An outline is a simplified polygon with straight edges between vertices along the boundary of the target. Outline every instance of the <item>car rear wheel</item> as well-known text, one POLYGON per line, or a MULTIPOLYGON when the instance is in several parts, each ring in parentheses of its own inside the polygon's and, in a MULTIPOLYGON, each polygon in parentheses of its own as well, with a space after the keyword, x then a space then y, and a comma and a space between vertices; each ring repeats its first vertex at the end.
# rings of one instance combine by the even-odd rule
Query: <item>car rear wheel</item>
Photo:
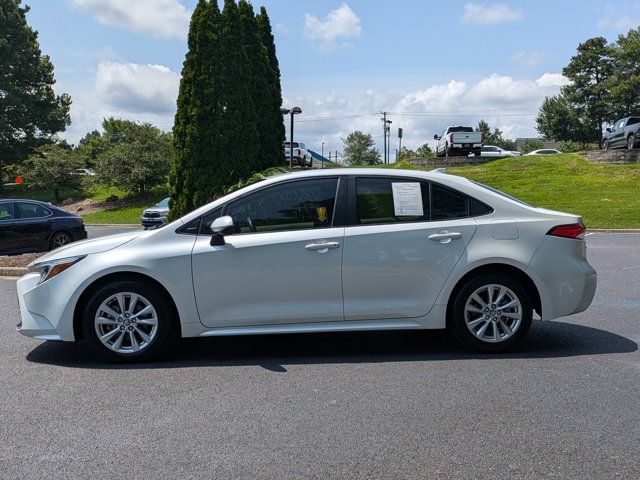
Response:
POLYGON ((608 150, 609 148, 609 144, 608 140, 603 140, 602 143, 602 150, 608 150))
POLYGON ((102 287, 92 294, 86 303, 83 311, 82 324, 84 336, 92 350, 108 360, 119 363, 145 361, 161 353, 172 338, 174 330, 173 308, 156 289, 145 283, 134 281, 119 281, 102 287))
POLYGON ((451 312, 450 327, 458 340, 471 349, 483 352, 499 352, 513 349, 524 339, 530 327, 532 321, 533 309, 526 291, 518 281, 506 275, 494 274, 483 274, 467 282, 456 295, 451 312))
POLYGON ((58 232, 53 235, 51 239, 50 245, 51 251, 72 242, 71 236, 66 232, 58 232))

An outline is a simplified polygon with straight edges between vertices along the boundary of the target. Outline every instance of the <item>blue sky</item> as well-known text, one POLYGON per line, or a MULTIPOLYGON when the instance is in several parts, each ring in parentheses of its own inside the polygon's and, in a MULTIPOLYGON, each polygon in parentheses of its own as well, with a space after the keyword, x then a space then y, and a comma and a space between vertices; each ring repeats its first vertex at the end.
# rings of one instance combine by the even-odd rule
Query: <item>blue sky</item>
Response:
MULTIPOLYGON (((560 74, 579 42, 600 34, 610 40, 640 24, 640 1, 544 0, 501 1, 353 0, 254 0, 254 6, 266 5, 272 21, 281 68, 285 106, 301 106, 304 114, 297 118, 296 138, 319 150, 323 141, 326 151, 342 148, 341 138, 356 128, 372 134, 378 143, 382 143, 382 125, 376 112, 383 110, 392 112, 394 140, 396 127, 404 127, 406 146, 417 147, 452 123, 476 123, 481 117, 505 131, 508 137, 535 136, 535 115, 544 96, 554 94, 567 81, 560 74)), ((99 125, 104 115, 148 121, 168 130, 172 124, 180 72, 186 49, 186 29, 195 0, 31 0, 28 21, 38 31, 42 51, 51 56, 55 66, 58 91, 68 92, 73 100, 71 127, 62 136, 74 142, 99 125)))

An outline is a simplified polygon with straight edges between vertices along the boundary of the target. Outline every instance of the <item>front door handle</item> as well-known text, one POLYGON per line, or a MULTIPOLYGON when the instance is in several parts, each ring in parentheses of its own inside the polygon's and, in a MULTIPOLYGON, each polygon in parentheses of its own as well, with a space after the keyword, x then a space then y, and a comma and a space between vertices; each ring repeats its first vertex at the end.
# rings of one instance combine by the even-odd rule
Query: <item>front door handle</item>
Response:
POLYGON ((340 244, 339 242, 319 242, 317 243, 312 243, 305 246, 305 249, 313 251, 317 251, 321 253, 325 253, 330 249, 334 249, 339 248, 340 244))
POLYGON ((445 230, 429 236, 428 238, 434 241, 438 241, 443 244, 448 244, 451 240, 458 239, 462 238, 462 234, 459 232, 449 232, 445 230))

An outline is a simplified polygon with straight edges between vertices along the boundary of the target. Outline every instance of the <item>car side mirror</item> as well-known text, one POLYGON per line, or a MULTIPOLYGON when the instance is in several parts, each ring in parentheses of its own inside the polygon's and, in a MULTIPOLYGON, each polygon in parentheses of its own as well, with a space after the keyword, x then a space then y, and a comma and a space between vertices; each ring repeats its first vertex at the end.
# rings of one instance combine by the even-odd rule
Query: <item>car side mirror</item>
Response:
POLYGON ((606 132, 612 133, 610 132, 612 131, 610 127, 607 127, 606 130, 606 132))
POLYGON ((224 216, 216 219, 212 222, 211 229, 213 234, 211 238, 210 245, 213 246, 220 246, 225 244, 224 236, 230 235, 234 233, 234 226, 233 219, 229 216, 224 216))
POLYGON ((439 140, 439 136, 437 134, 433 136, 434 140, 439 140))

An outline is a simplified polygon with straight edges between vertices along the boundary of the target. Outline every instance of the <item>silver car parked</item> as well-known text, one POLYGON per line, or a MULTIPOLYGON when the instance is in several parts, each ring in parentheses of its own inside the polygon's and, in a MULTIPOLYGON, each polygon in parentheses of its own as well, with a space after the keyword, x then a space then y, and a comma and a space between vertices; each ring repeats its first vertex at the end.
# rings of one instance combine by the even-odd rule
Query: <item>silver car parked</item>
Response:
POLYGON ((141 361, 161 352, 174 336, 197 337, 255 334, 330 332, 353 330, 448 329, 463 343, 476 351, 495 352, 513 349, 525 338, 535 312, 545 321, 588 309, 596 290, 596 273, 586 260, 585 228, 580 216, 537 208, 470 180, 442 173, 375 169, 338 169, 301 172, 272 177, 223 197, 162 228, 76 243, 39 258, 17 283, 22 334, 42 340, 86 341, 96 352, 113 361, 141 361))

